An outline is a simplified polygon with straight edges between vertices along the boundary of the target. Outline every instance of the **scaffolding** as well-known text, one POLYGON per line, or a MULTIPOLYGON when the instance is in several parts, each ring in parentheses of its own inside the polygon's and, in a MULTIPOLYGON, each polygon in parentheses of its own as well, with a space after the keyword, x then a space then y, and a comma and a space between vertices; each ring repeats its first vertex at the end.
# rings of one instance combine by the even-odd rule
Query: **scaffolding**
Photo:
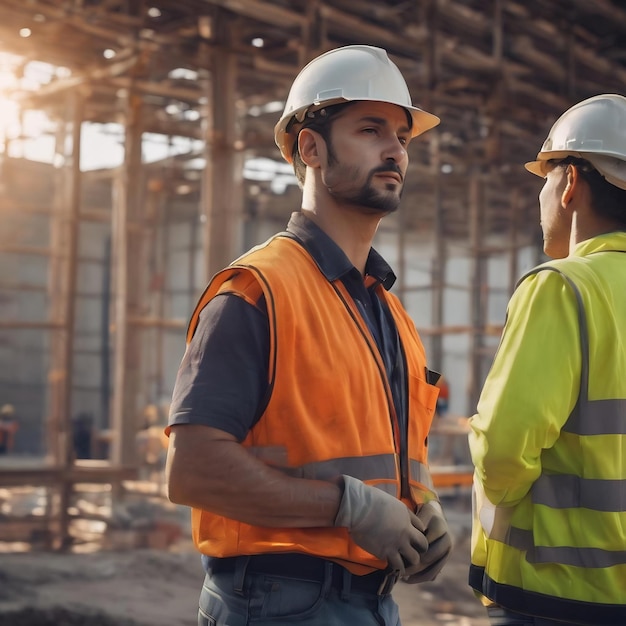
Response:
MULTIPOLYGON (((460 419, 473 411, 501 330, 504 316, 493 319, 513 290, 522 267, 541 261, 540 232, 536 211, 538 182, 524 172, 521 163, 534 157, 553 119, 575 101, 599 92, 619 92, 626 83, 626 58, 606 51, 607 36, 617 51, 626 40, 626 10, 618 2, 431 0, 419 3, 252 0, 191 0, 29 1, 6 0, 0 9, 1 52, 15 54, 17 74, 43 60, 58 71, 34 89, 21 80, 6 94, 19 104, 21 122, 14 133, 5 133, 0 175, 0 214, 5 227, 0 237, 0 260, 7 269, 0 279, 0 363, 3 367, 0 389, 7 398, 21 399, 42 421, 37 466, 0 464, 0 486, 43 485, 55 492, 48 511, 50 545, 60 548, 71 546, 71 499, 77 483, 109 484, 120 495, 139 470, 135 442, 142 408, 171 394, 174 345, 181 355, 188 314, 208 278, 251 245, 283 226, 298 201, 294 185, 277 192, 275 175, 256 180, 243 176, 251 158, 280 162, 272 130, 291 80, 305 61, 334 46, 365 42, 386 48, 407 78, 416 103, 442 117, 442 125, 411 145, 411 164, 401 210, 381 227, 380 244, 394 247, 397 292, 410 310, 417 298, 428 303, 417 322, 433 368, 445 372, 450 363, 462 361, 468 376, 456 388, 460 419), (123 158, 113 167, 87 172, 81 165, 88 125, 120 128, 123 158), (32 109, 46 112, 55 157, 46 165, 18 156, 28 139, 23 116, 32 109), (75 415, 83 405, 95 407, 94 459, 77 459, 72 441, 75 415), (13 366, 24 351, 41 362, 43 377, 28 387, 13 366), (146 160, 146 141, 156 136, 164 140, 167 154, 153 161, 146 160), (447 303, 459 294, 467 304, 468 318, 457 323, 447 303), (454 337, 462 337, 468 348, 460 355, 449 347, 454 337), (491 272, 505 263, 504 281, 494 285, 491 272), (86 332, 81 323, 96 312, 100 323, 86 332), (458 258, 466 262, 467 274, 454 274, 458 258), (97 361, 98 385, 88 374, 97 361)), ((468 486, 471 469, 463 460, 434 472, 441 487, 468 486)), ((464 435, 462 420, 450 436, 464 435)))

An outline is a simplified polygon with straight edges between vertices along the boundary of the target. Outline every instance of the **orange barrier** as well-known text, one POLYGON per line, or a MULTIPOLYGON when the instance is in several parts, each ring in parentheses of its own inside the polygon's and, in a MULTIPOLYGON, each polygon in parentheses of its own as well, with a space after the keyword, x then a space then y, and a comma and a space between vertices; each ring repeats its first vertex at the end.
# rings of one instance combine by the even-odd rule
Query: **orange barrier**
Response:
POLYGON ((434 486, 437 489, 455 487, 471 487, 473 476, 473 466, 431 466, 430 468, 434 486))

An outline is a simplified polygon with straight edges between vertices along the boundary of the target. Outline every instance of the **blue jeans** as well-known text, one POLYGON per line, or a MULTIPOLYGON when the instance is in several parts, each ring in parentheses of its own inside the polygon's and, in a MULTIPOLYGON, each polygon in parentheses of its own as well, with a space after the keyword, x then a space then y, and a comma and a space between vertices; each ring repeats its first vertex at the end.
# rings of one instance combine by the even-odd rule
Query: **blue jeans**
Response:
POLYGON ((577 626, 570 622, 559 621, 526 615, 510 611, 500 607, 488 607, 487 612, 491 626, 577 626))
POLYGON ((338 589, 332 582, 330 574, 322 581, 303 580, 272 574, 244 571, 239 578, 237 572, 215 572, 206 575, 199 602, 198 626, 284 626, 296 623, 301 626, 401 626, 398 607, 390 594, 380 596, 350 589, 338 589))

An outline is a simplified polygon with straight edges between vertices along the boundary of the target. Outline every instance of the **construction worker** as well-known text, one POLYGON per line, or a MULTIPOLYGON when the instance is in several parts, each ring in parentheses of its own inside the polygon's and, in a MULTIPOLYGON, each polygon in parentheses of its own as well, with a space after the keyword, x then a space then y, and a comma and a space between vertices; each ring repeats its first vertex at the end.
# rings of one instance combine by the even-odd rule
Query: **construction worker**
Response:
POLYGON ((413 584, 434 579, 452 548, 447 526, 428 471, 426 440, 437 400, 436 374, 427 369, 425 353, 413 322, 390 290, 396 276, 371 244, 381 218, 398 208, 408 164, 408 142, 438 124, 439 118, 413 106, 404 78, 382 49, 359 45, 331 50, 310 62, 295 79, 274 135, 283 157, 292 164, 303 191, 301 210, 292 215, 286 230, 244 255, 213 278, 191 318, 186 352, 179 369, 170 412, 170 436, 166 471, 170 500, 191 507, 193 536, 207 574, 200 598, 199 625, 285 624, 295 622, 304 625, 399 624, 398 608, 390 592, 399 577, 413 584))
POLYGON ((522 277, 509 304, 502 340, 480 397, 476 415, 471 418, 470 448, 475 468, 474 485, 475 505, 469 582, 485 603, 492 625, 543 626, 570 624, 626 625, 626 286, 626 97, 609 94, 592 97, 570 108, 556 121, 535 161, 525 165, 530 172, 546 178, 539 198, 545 253, 553 259, 522 277))
POLYGON ((15 439, 15 435, 18 429, 18 422, 15 413, 15 407, 11 404, 4 404, 0 409, 0 454, 4 455, 12 451, 14 447, 15 439))

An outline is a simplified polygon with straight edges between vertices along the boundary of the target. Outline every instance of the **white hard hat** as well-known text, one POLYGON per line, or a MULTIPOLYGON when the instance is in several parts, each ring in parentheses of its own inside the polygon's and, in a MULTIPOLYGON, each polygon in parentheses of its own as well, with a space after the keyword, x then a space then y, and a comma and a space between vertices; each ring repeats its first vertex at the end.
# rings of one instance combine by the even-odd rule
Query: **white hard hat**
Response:
POLYGON ((308 112, 339 103, 360 100, 385 102, 401 106, 411 115, 412 121, 411 136, 414 137, 436 126, 441 121, 438 117, 413 106, 407 85, 399 69, 388 57, 386 51, 380 48, 364 45, 352 45, 335 49, 318 56, 302 69, 294 81, 288 96, 283 114, 275 128, 275 141, 286 161, 291 162, 293 146, 297 133, 290 130, 291 121, 303 122, 308 112))
POLYGON ((592 97, 575 105, 562 114, 552 127, 546 140, 537 156, 537 160, 524 164, 527 170, 539 176, 546 176, 546 161, 553 159, 560 159, 570 156, 578 157, 589 161, 608 182, 622 189, 626 189, 626 97, 615 94, 604 94, 592 97))

